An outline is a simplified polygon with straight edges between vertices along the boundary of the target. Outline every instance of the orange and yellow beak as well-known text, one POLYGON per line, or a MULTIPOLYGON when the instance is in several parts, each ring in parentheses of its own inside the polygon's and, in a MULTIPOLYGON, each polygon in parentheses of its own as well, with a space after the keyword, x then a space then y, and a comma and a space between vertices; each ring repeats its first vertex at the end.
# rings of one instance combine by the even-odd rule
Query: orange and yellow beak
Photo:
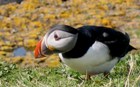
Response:
POLYGON ((41 49, 42 40, 40 40, 37 44, 35 50, 34 49, 34 54, 35 58, 39 58, 46 57, 42 54, 41 49))

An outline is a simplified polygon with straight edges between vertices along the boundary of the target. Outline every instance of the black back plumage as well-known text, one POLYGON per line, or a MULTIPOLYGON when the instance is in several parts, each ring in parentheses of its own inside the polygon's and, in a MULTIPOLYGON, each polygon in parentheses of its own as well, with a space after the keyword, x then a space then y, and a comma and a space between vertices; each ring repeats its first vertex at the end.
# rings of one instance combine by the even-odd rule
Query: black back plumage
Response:
POLYGON ((108 47, 110 51, 110 56, 111 54, 112 58, 116 58, 115 57, 121 58, 127 54, 127 53, 133 49, 136 49, 130 45, 129 46, 130 39, 127 33, 124 34, 120 32, 109 28, 98 26, 83 26, 79 28, 78 27, 78 32, 79 34, 76 46, 70 51, 66 53, 61 54, 66 58, 77 58, 83 56, 92 45, 96 41, 102 42, 103 43, 108 46, 108 47))
POLYGON ((92 47, 92 45, 95 41, 95 37, 92 36, 92 34, 89 29, 84 29, 80 28, 82 29, 77 29, 79 30, 78 33, 78 37, 77 42, 74 48, 70 51, 62 54, 64 56, 62 57, 69 58, 78 58, 84 55, 88 50, 91 45, 92 47))

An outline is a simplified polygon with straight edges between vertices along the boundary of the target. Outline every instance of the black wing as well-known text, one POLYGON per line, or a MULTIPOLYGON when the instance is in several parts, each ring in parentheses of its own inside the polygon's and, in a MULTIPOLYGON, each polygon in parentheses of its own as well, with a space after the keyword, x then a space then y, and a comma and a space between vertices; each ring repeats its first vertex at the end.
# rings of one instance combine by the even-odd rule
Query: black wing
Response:
POLYGON ((110 55, 113 57, 118 57, 120 58, 124 56, 130 51, 133 49, 136 49, 130 45, 129 46, 130 39, 127 33, 124 34, 124 33, 117 31, 113 29, 99 26, 84 26, 83 28, 87 29, 91 32, 93 32, 93 34, 92 34, 95 39, 96 36, 96 40, 101 42, 105 44, 109 47, 110 51, 110 55))
POLYGON ((95 30, 97 34, 97 40, 105 44, 109 47, 111 56, 114 57, 120 57, 118 58, 124 57, 127 53, 133 49, 134 49, 133 47, 129 45, 130 39, 127 33, 124 34, 124 33, 108 28, 102 27, 97 27, 95 30))

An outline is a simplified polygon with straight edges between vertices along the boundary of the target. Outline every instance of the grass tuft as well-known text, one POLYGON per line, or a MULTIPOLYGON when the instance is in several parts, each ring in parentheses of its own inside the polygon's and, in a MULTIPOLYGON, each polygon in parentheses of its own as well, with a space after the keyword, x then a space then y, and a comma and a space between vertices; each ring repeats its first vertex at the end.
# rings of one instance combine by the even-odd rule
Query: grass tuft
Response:
POLYGON ((139 68, 140 62, 140 53, 135 53, 137 54, 131 54, 126 56, 126 58, 118 63, 111 72, 111 73, 108 78, 106 78, 101 74, 94 76, 93 75, 90 81, 86 81, 83 79, 84 77, 85 76, 71 69, 63 64, 59 65, 61 66, 56 68, 42 67, 31 67, 25 68, 18 66, 14 64, 4 63, 6 62, 0 62, 0 87, 41 87, 82 87, 136 87, 140 86, 140 71, 139 73, 140 67, 139 68))

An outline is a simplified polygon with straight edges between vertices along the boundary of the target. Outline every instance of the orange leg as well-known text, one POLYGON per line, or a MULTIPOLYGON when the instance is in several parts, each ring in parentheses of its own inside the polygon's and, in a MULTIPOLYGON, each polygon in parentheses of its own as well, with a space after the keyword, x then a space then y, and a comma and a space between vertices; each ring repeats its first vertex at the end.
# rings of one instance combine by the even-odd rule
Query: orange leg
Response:
POLYGON ((87 74, 86 73, 85 80, 91 80, 91 75, 87 74))
POLYGON ((102 73, 104 74, 104 77, 108 78, 108 75, 111 73, 107 72, 102 73))
POLYGON ((96 75, 95 73, 90 73, 86 72, 85 80, 91 80, 91 76, 96 75))
POLYGON ((90 79, 91 75, 86 71, 85 81, 86 80, 90 80, 91 78, 90 79))

